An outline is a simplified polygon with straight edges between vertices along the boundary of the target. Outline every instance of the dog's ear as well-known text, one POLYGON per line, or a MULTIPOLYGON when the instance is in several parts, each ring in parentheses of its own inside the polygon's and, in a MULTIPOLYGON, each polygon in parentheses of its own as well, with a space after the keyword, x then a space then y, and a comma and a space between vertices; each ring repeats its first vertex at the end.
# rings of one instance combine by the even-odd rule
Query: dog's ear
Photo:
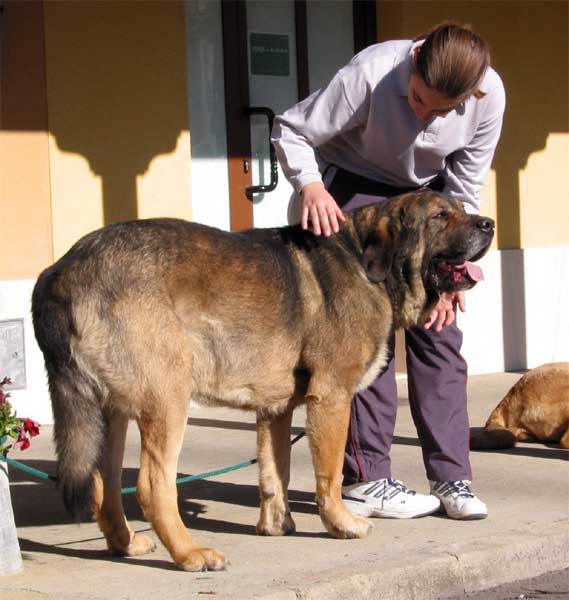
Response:
POLYGON ((380 221, 377 228, 373 231, 365 242, 362 263, 367 276, 370 281, 374 283, 379 283, 385 281, 392 268, 393 256, 393 245, 391 235, 389 231, 389 217, 383 216, 380 221))
POLYGON ((394 267, 398 270, 404 269, 404 265, 407 261, 421 258, 419 253, 421 246, 420 242, 421 238, 421 225, 416 216, 409 211, 403 210, 400 219, 401 224, 394 252, 394 267))

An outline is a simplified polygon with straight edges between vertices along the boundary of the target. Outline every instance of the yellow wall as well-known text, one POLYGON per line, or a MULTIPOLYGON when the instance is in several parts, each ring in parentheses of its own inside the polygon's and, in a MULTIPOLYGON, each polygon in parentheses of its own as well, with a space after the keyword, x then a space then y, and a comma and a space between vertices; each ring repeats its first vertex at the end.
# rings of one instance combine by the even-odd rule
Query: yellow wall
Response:
POLYGON ((447 19, 469 24, 488 41, 492 49, 494 66, 502 77, 506 88, 507 104, 502 136, 493 164, 494 171, 488 179, 483 194, 485 200, 482 209, 485 214, 498 216, 498 244, 500 248, 521 248, 569 245, 569 190, 565 181, 569 164, 569 91, 568 40, 569 4, 565 1, 469 1, 435 2, 378 0, 378 28, 380 40, 412 37, 447 19))
POLYGON ((56 259, 79 237, 92 229, 115 221, 158 216, 191 218, 189 121, 188 117, 184 4, 176 1, 162 2, 75 2, 50 0, 44 4, 48 118, 54 252, 56 259))
MULTIPOLYGON (((46 2, 9 2, 4 4, 2 46, 2 85, 0 98, 0 208, 4 225, 0 241, 0 280, 32 278, 87 231, 116 220, 163 215, 191 218, 190 166, 184 8, 183 1, 100 1, 79 2, 50 0, 46 2)), ((379 39, 410 37, 447 18, 470 24, 490 42, 495 66, 503 78, 508 95, 504 132, 484 192, 483 212, 498 217, 498 245, 502 248, 544 247, 569 244, 569 194, 566 177, 569 160, 568 108, 568 3, 563 0, 543 2, 378 0, 379 39)))

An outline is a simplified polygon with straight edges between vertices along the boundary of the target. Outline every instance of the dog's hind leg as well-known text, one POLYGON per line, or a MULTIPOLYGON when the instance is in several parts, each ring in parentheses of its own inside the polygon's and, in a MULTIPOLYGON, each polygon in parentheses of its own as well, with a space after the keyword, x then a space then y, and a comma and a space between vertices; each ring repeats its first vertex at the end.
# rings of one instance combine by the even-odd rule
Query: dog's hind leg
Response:
POLYGON ((161 390, 161 395, 168 402, 150 402, 148 409, 143 411, 138 419, 142 442, 140 471, 138 482, 137 498, 145 515, 178 566, 188 571, 223 570, 227 561, 222 553, 214 549, 199 547, 193 540, 183 523, 178 510, 176 480, 178 456, 181 449, 187 418, 186 400, 182 401, 178 400, 181 396, 179 390, 170 388, 161 390))
POLYGON ((320 516, 328 532, 333 536, 339 538, 361 538, 366 536, 372 528, 371 523, 362 517, 351 515, 344 505, 341 495, 341 484, 343 460, 350 414, 350 397, 338 398, 339 392, 333 392, 334 396, 320 396, 315 389, 307 395, 307 431, 312 454, 316 479, 316 493, 320 516))
POLYGON ((288 408, 285 413, 276 416, 257 413, 257 454, 259 465, 260 516, 256 529, 259 535, 286 535, 295 531, 295 524, 292 518, 288 502, 288 487, 290 476, 290 454, 291 450, 290 437, 292 414, 292 408, 288 408))
POLYGON ((137 556, 154 550, 156 546, 150 538, 142 534, 134 533, 128 525, 124 512, 121 493, 121 477, 128 418, 116 411, 110 411, 105 414, 106 428, 106 437, 103 454, 100 460, 100 471, 95 474, 93 501, 95 516, 100 527, 106 538, 108 547, 112 554, 123 556, 137 556))

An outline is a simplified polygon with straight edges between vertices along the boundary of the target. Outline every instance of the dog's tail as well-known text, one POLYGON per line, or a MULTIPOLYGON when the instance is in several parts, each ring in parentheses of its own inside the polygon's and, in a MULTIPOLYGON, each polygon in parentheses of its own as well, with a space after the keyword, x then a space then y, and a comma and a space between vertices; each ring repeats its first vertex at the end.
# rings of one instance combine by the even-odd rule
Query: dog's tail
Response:
POLYGON ((61 286, 54 292, 54 288, 59 276, 57 264, 42 272, 32 293, 32 313, 35 335, 44 356, 54 419, 54 435, 58 460, 57 475, 65 506, 76 520, 92 514, 93 477, 99 461, 104 439, 104 420, 101 405, 102 391, 95 378, 79 365, 71 349, 71 337, 77 333, 72 312, 72 299, 61 292, 61 286))

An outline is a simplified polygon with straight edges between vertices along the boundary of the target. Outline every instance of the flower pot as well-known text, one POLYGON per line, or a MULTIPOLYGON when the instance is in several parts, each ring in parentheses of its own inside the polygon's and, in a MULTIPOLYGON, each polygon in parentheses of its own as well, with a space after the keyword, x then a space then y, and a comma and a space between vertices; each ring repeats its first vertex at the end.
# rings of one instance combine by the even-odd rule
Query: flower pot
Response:
POLYGON ((13 512, 10 493, 8 474, 8 465, 4 462, 0 460, 0 548, 2 549, 0 553, 0 576, 14 574, 22 570, 22 561, 13 512))

